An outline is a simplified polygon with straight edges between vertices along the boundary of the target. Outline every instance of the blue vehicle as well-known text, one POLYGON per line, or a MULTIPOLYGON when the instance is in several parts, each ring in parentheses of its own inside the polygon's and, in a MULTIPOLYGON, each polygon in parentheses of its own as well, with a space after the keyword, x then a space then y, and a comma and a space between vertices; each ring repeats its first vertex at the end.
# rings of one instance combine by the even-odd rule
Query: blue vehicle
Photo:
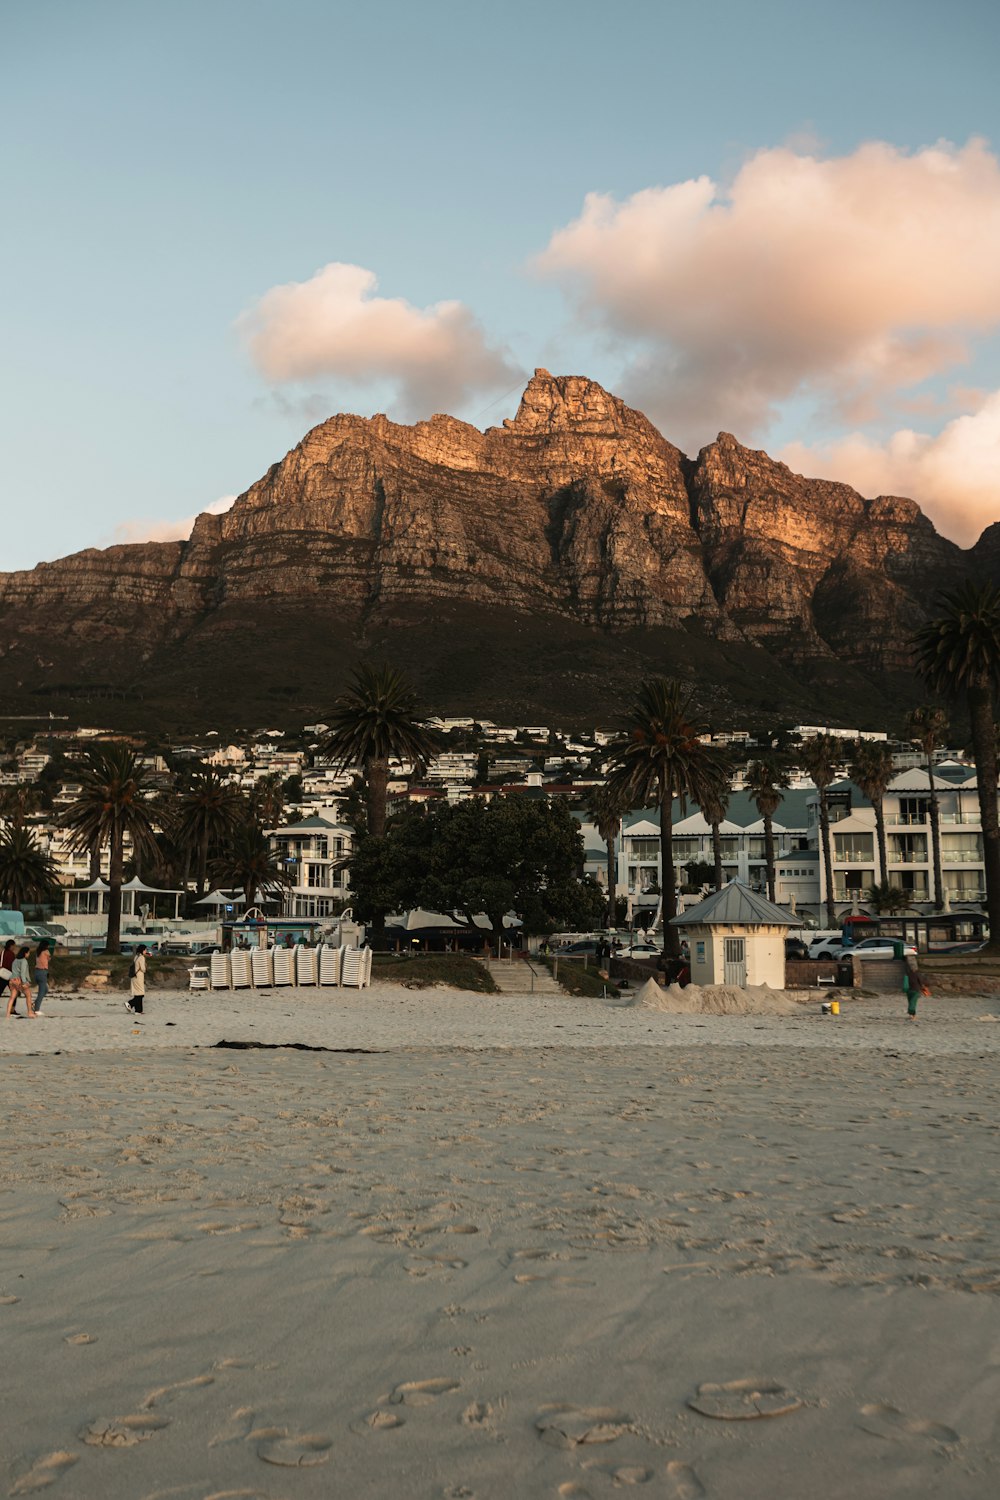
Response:
POLYGON ((0 909, 0 937, 20 937, 25 935, 25 924, 23 914, 18 910, 0 909))

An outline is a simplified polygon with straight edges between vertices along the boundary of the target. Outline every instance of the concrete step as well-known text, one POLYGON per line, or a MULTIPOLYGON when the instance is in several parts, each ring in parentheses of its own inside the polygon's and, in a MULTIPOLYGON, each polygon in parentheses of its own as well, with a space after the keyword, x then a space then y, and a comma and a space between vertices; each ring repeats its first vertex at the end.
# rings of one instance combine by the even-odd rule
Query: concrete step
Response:
POLYGON ((527 963, 516 958, 513 962, 502 960, 491 960, 485 964, 500 992, 521 995, 531 993, 561 995, 565 993, 546 968, 540 965, 533 965, 534 973, 527 963))

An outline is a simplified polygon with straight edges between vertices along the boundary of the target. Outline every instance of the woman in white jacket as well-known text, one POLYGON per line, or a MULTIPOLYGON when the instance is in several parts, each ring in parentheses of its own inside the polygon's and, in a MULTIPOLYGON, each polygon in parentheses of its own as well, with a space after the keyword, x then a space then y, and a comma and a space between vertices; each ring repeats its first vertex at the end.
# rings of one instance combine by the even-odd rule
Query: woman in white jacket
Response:
POLYGON ((145 989, 146 959, 146 946, 141 944, 137 948, 129 971, 130 987, 130 993, 129 998, 126 1002, 126 1008, 133 1014, 142 1014, 145 989))

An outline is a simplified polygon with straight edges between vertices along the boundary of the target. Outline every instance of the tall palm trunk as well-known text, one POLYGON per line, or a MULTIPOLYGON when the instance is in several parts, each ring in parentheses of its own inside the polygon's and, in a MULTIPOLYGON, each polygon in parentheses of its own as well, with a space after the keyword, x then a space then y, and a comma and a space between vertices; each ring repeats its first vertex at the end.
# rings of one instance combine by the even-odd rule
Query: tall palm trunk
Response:
POLYGON ((608 919, 607 924, 609 928, 615 927, 616 909, 616 872, 615 843, 621 825, 620 821, 611 825, 605 832, 607 848, 608 919))
POLYGON ((765 844, 766 878, 768 897, 772 903, 776 902, 775 861, 775 853, 773 823, 773 815, 768 811, 764 811, 763 815, 765 844))
POLYGON ((928 750, 926 767, 929 785, 929 803, 935 906, 938 910, 944 905, 944 897, 940 821, 940 803, 934 781, 933 751, 928 750))
POLYGON ((207 866, 208 862, 209 834, 207 820, 203 826, 199 838, 197 876, 196 880, 197 886, 197 898, 199 899, 205 895, 206 891, 207 866))
POLYGON ((883 798, 879 796, 872 799, 876 826, 876 836, 880 874, 878 878, 884 883, 889 883, 890 879, 888 865, 886 831, 883 798))
POLYGON ((673 854, 672 811, 673 794, 661 776, 660 785, 661 902, 663 925, 663 956, 675 958, 680 957, 680 936, 677 928, 671 926, 671 921, 677 914, 677 897, 673 854))
POLYGON ((365 768, 365 777, 367 792, 368 832, 374 837, 382 838, 385 832, 388 776, 389 769, 387 760, 382 759, 372 759, 367 762, 365 768))
POLYGON ((106 944, 106 952, 110 954, 120 954, 120 944, 124 856, 123 852, 124 832, 120 818, 113 821, 110 843, 108 910, 108 918, 106 944))
POLYGON ((977 771, 977 790, 981 819, 986 890, 986 905, 990 928, 990 937, 987 952, 1000 955, 1000 821, 997 803, 998 775, 997 741, 993 695, 988 679, 969 687, 968 695, 973 745, 977 771))
POLYGON ((711 832, 714 868, 714 886, 716 891, 722 890, 724 883, 721 830, 719 821, 714 819, 711 823, 711 832))
POLYGON ((826 897, 825 901, 828 927, 832 929, 837 925, 834 889, 828 802, 825 788, 820 788, 820 832, 826 889, 826 897))
POLYGON ((100 878, 102 849, 100 842, 96 840, 89 846, 88 856, 89 860, 89 882, 92 884, 100 878))

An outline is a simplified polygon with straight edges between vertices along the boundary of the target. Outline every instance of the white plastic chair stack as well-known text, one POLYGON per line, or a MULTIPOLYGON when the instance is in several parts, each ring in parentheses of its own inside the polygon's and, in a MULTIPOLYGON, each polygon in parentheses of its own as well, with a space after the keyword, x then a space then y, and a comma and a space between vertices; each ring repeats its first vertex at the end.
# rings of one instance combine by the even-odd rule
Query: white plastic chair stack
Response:
POLYGON ((341 982, 341 972, 343 949, 333 945, 325 945, 320 952, 319 969, 319 982, 321 986, 339 986, 341 982))
POLYGON ((294 985, 295 981, 295 949, 277 948, 273 952, 273 979, 275 986, 294 985))
POLYGON ((252 987, 253 981, 251 958, 251 952, 247 950, 236 949, 230 954, 231 966, 231 980, 233 989, 252 987))
POLYGON ((211 974, 211 968, 209 964, 202 963, 193 965, 189 972, 189 990, 207 990, 210 984, 211 974))
POLYGON ((296 950, 296 978, 298 986, 315 986, 317 982, 317 954, 316 949, 301 945, 296 950))
POLYGON ((230 956, 225 953, 210 954, 210 981, 212 989, 231 988, 230 956))
POLYGON ((370 985, 372 951, 367 949, 344 949, 341 981, 342 985, 361 988, 370 985))
POLYGON ((270 987, 273 983, 273 962, 271 950, 267 949, 255 948, 252 952, 252 976, 255 987, 270 987))

